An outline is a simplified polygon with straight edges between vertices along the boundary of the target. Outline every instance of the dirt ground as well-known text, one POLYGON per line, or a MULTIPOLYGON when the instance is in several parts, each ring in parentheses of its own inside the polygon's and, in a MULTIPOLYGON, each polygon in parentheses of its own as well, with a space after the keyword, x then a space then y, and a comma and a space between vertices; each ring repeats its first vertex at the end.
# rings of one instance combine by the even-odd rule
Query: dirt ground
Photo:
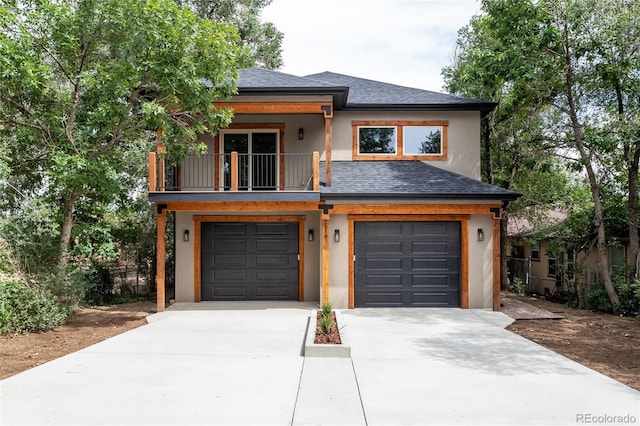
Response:
POLYGON ((557 320, 519 320, 506 328, 511 331, 633 388, 640 391, 640 320, 582 310, 571 309, 559 304, 540 299, 510 295, 509 296, 555 313, 562 313, 566 318, 557 320))
MULTIPOLYGON (((640 391, 640 321, 611 315, 570 309, 558 304, 526 297, 510 296, 550 311, 561 313, 567 318, 558 320, 518 320, 507 329, 640 391)), ((31 333, 14 337, 0 335, 0 380, 144 324, 146 316, 155 312, 155 304, 150 302, 136 303, 90 309, 78 307, 66 324, 44 333, 31 333)))
POLYGON ((156 311, 156 303, 146 302, 133 303, 93 308, 76 308, 66 324, 46 332, 22 334, 14 337, 5 335, 0 336, 0 380, 46 362, 76 351, 111 337, 142 325, 146 324, 145 317, 156 311))

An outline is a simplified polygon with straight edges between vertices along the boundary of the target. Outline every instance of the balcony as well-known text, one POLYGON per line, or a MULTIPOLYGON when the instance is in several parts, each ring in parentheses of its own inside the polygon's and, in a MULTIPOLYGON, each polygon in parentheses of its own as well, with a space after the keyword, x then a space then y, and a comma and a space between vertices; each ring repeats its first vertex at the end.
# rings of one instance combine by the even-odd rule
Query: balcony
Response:
POLYGON ((278 200, 282 199, 309 200, 317 198, 320 186, 319 165, 319 153, 287 154, 258 153, 250 154, 234 152, 222 154, 188 155, 179 165, 172 165, 160 155, 152 151, 149 155, 149 187, 150 199, 157 201, 197 201, 234 199, 257 200, 278 200))

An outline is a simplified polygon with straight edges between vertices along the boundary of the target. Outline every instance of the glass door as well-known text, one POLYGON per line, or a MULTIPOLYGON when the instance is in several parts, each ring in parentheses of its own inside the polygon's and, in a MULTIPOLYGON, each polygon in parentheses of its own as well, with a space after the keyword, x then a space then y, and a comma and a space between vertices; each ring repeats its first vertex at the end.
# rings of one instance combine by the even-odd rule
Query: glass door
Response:
POLYGON ((239 131, 230 133, 223 133, 222 137, 224 160, 223 170, 225 190, 229 190, 231 185, 231 152, 236 151, 238 155, 238 190, 275 190, 277 186, 278 166, 277 156, 278 152, 278 133, 265 131, 239 131))

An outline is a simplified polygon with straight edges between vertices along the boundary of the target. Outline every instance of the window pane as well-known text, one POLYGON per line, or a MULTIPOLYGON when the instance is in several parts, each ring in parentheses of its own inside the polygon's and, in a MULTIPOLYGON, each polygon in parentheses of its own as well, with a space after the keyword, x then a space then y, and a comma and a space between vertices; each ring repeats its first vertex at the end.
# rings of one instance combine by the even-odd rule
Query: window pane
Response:
POLYGON ((396 127, 358 127, 359 154, 396 154, 396 127))
POLYGON ((442 126, 405 126, 403 135, 404 149, 404 155, 442 154, 442 126))

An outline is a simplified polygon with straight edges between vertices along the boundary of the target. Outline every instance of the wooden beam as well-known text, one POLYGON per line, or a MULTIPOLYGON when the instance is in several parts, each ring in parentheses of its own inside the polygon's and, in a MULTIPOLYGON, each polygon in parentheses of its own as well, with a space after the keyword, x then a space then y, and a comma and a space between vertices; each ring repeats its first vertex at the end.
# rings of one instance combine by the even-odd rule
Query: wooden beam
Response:
POLYGON ((166 218, 166 210, 162 210, 162 212, 156 214, 156 230, 157 234, 156 247, 156 280, 157 302, 157 312, 161 312, 164 311, 165 305, 165 260, 166 256, 165 249, 165 240, 166 218))
POLYGON ((332 178, 332 117, 325 117, 325 160, 326 164, 325 171, 325 184, 330 187, 332 178))
POLYGON ((461 220, 460 225, 461 238, 460 257, 460 307, 463 309, 469 309, 469 234, 468 230, 469 226, 469 218, 461 220))
POLYGON ((500 207, 500 204, 384 204, 376 205, 366 204, 362 205, 354 204, 335 204, 331 214, 358 214, 365 215, 388 214, 408 215, 417 214, 444 214, 448 215, 463 214, 492 214, 489 209, 500 207))
POLYGON ((231 175, 230 190, 233 191, 238 191, 238 154, 236 151, 232 151, 234 152, 231 152, 231 175))
POLYGON ((501 269, 500 258, 500 233, 501 218, 494 218, 493 221, 493 288, 493 311, 500 311, 500 273, 501 269))
POLYGON ((231 108, 235 114, 309 114, 314 113, 323 114, 324 117, 332 116, 333 106, 332 101, 326 102, 218 102, 213 105, 217 108, 231 108))
POLYGON ((322 215, 322 283, 321 300, 322 304, 329 303, 329 232, 329 215, 323 214, 322 215))
POLYGON ((225 212, 246 212, 250 211, 257 212, 288 211, 318 211, 318 201, 240 201, 236 202, 222 201, 196 201, 192 202, 166 202, 168 211, 202 211, 225 212))
POLYGON ((348 248, 348 308, 352 310, 355 306, 355 291, 354 287, 355 283, 355 231, 354 220, 348 219, 348 236, 349 234, 348 248))
POLYGON ((319 177, 320 179, 319 170, 319 154, 316 150, 313 153, 313 191, 319 191, 320 189, 320 184, 319 177))
POLYGON ((162 142, 163 128, 158 128, 156 132, 156 151, 159 156, 159 161, 157 173, 158 181, 157 187, 159 191, 164 191, 166 183, 165 176, 165 160, 166 148, 162 142))
POLYGON ((157 169, 157 157, 155 152, 148 152, 149 174, 149 180, 148 184, 149 188, 149 192, 155 192, 157 189, 157 173, 156 175, 157 169))

